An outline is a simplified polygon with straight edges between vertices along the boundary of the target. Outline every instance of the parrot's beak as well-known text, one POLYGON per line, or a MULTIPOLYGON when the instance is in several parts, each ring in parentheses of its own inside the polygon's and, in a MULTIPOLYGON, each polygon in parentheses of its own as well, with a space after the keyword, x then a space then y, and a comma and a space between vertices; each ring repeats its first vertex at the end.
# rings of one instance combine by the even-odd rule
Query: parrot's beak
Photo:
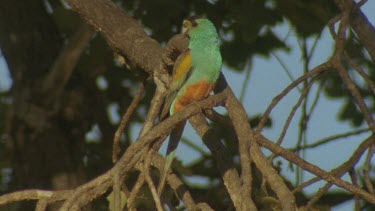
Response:
POLYGON ((182 27, 182 33, 187 35, 187 33, 189 29, 185 27, 182 27))
POLYGON ((182 32, 183 34, 187 35, 189 34, 189 30, 192 26, 192 24, 189 20, 185 20, 183 21, 182 32))

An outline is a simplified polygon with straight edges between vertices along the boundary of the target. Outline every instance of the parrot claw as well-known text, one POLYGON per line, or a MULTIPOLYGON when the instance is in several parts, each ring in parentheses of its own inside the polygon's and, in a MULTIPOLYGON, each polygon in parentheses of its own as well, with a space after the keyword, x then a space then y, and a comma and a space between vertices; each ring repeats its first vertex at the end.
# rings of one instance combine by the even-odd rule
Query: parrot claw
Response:
POLYGON ((196 102, 197 101, 192 102, 192 104, 193 104, 197 107, 199 108, 200 112, 198 113, 203 113, 203 110, 196 102))

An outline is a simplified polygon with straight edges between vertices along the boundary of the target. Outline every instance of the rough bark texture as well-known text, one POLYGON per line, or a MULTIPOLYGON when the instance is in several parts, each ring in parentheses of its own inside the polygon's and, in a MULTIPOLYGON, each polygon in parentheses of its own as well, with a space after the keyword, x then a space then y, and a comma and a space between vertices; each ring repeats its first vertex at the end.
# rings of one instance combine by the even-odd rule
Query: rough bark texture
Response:
POLYGON ((337 6, 341 11, 342 12, 346 10, 352 11, 351 17, 350 20, 351 27, 353 28, 359 39, 368 52, 374 64, 375 62, 375 29, 373 25, 369 22, 367 18, 361 10, 360 7, 356 7, 354 1, 352 0, 335 0, 335 2, 337 6))
POLYGON ((134 64, 140 67, 147 72, 152 74, 156 67, 160 67, 161 63, 162 49, 159 43, 147 36, 144 30, 140 28, 137 22, 118 8, 115 4, 109 1, 97 0, 68 0, 67 2, 88 22, 95 27, 96 30, 100 32, 105 36, 107 41, 115 50, 119 50, 124 55, 134 64), (143 49, 149 49, 146 51, 143 49), (121 42, 117 41, 121 40, 121 42))

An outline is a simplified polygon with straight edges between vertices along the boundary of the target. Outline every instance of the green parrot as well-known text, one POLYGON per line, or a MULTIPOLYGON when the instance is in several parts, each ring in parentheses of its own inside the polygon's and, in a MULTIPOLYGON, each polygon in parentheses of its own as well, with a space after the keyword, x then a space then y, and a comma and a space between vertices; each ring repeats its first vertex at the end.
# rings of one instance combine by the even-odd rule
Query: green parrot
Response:
MULTIPOLYGON (((222 62, 218 40, 218 34, 213 23, 209 20, 205 18, 195 16, 185 19, 183 22, 182 32, 189 37, 189 42, 188 49, 178 57, 174 66, 170 87, 164 105, 161 115, 161 121, 169 114, 172 115, 182 110, 188 105, 193 102, 201 100, 205 98, 211 93, 220 74, 222 62)), ((158 194, 161 195, 165 182, 175 156, 175 152, 182 134, 186 121, 177 124, 171 132, 166 154, 166 163, 161 178, 158 189, 158 194)))

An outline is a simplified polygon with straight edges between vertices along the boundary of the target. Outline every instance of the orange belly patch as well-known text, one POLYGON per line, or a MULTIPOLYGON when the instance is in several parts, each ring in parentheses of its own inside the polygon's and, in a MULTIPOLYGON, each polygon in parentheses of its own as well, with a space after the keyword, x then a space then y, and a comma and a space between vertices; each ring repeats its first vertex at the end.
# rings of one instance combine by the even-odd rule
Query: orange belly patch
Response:
POLYGON ((173 111, 174 113, 178 112, 182 110, 188 105, 193 102, 198 101, 203 99, 209 95, 213 88, 213 85, 208 83, 207 82, 202 80, 187 87, 186 88, 183 94, 177 98, 175 104, 174 102, 174 107, 173 111))

